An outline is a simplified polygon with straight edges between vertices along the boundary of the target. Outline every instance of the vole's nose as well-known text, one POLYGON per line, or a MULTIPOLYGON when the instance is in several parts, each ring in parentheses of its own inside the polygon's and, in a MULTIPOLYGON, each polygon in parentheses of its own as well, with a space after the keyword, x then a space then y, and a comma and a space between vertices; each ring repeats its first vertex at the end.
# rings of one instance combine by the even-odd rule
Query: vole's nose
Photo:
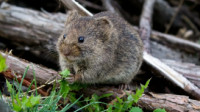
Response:
POLYGON ((65 50, 64 53, 65 56, 69 56, 70 54, 70 50, 65 50))

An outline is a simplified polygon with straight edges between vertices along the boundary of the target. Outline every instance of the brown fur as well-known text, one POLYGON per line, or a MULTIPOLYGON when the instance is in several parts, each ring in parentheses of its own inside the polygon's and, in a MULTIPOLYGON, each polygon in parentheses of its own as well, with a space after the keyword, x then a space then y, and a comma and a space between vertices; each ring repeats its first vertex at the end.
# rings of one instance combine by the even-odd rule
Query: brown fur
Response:
POLYGON ((134 77, 137 73, 142 63, 143 44, 137 32, 124 20, 118 16, 109 12, 104 12, 97 14, 92 17, 82 17, 78 15, 76 11, 71 11, 67 19, 65 28, 59 39, 57 44, 57 48, 59 55, 60 65, 63 70, 67 68, 75 75, 75 81, 85 83, 103 83, 110 84, 129 83, 134 77), (84 43, 78 43, 78 36, 84 36, 84 43), (62 38, 65 33, 67 35, 65 39, 62 38))

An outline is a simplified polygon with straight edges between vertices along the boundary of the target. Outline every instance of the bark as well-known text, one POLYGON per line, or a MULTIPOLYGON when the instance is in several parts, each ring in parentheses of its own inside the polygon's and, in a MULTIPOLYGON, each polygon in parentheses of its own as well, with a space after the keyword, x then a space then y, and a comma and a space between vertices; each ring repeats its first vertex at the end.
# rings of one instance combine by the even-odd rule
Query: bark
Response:
POLYGON ((28 9, 18 7, 4 3, 1 5, 0 14, 0 34, 1 38, 4 38, 8 40, 15 45, 19 47, 21 47, 25 50, 29 51, 36 55, 36 56, 41 57, 44 59, 49 59, 48 61, 55 63, 55 61, 57 57, 55 48, 57 39, 62 31, 62 29, 64 26, 64 24, 66 16, 60 13, 55 14, 45 13, 40 12, 28 9))
POLYGON ((0 52, 0 56, 1 55, 6 58, 6 64, 9 70, 11 70, 12 73, 16 74, 23 75, 23 74, 28 66, 29 68, 25 77, 25 79, 29 80, 30 81, 34 79, 34 75, 36 76, 36 80, 38 84, 44 84, 48 81, 51 80, 55 80, 53 79, 57 78, 59 79, 60 77, 57 72, 51 69, 46 68, 41 66, 27 61, 13 56, 7 54, 2 52, 0 52))
POLYGON ((162 33, 155 31, 153 31, 151 35, 152 39, 159 41, 161 43, 163 43, 168 46, 175 48, 177 48, 190 53, 200 54, 200 45, 196 43, 186 40, 176 37, 172 35, 162 33))
POLYGON ((183 74, 184 78, 185 77, 192 82, 198 87, 200 88, 200 71, 199 73, 200 69, 200 66, 194 65, 196 64, 188 63, 179 62, 172 60, 162 60, 162 61, 176 71, 182 74, 183 74))

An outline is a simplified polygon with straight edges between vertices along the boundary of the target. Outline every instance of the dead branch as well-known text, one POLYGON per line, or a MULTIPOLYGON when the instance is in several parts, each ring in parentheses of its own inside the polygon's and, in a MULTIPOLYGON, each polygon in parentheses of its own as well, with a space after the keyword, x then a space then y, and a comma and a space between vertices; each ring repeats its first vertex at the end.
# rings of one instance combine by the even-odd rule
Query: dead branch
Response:
POLYGON ((166 28, 165 33, 169 33, 168 32, 174 21, 180 9, 183 4, 184 0, 181 0, 179 4, 178 8, 172 17, 169 24, 168 24, 166 28))
POLYGON ((200 53, 200 45, 192 42, 190 41, 185 40, 180 38, 175 37, 175 36, 162 33, 155 31, 153 31, 151 35, 152 39, 154 39, 162 43, 164 43, 169 46, 171 47, 175 47, 188 52, 193 53, 200 53))
POLYGON ((64 5, 65 6, 70 9, 72 10, 76 10, 82 15, 88 16, 86 15, 92 16, 93 14, 87 10, 81 5, 74 0, 61 0, 61 1, 64 5))
POLYGON ((149 53, 150 53, 149 48, 150 50, 149 40, 151 32, 151 21, 152 13, 153 13, 152 11, 154 6, 155 0, 150 0, 152 1, 148 0, 145 0, 145 3, 144 4, 142 13, 140 21, 139 29, 139 33, 144 45, 144 50, 148 52, 149 53))
POLYGON ((179 62, 172 60, 162 60, 163 62, 179 73, 184 75, 184 77, 185 77, 192 82, 198 87, 200 88, 200 71, 199 73, 200 69, 200 66, 194 65, 196 64, 188 63, 179 62))
POLYGON ((26 9, 3 3, 0 8, 0 36, 8 40, 15 45, 20 48, 30 52, 37 56, 47 60, 50 62, 54 63, 57 58, 55 47, 56 45, 57 38, 62 31, 63 26, 64 28, 64 23, 66 19, 66 16, 60 13, 54 14, 44 13, 28 9, 26 9))
POLYGON ((104 11, 106 9, 103 7, 88 1, 84 0, 77 0, 77 1, 85 6, 87 6, 101 11, 104 11))
MULTIPOLYGON (((115 6, 114 8, 111 2, 114 2, 110 0, 102 0, 103 6, 109 11, 113 13, 118 12, 118 10, 116 10, 115 6)), ((120 14, 119 12, 118 14, 120 14)))
POLYGON ((58 78, 59 80, 60 77, 57 72, 51 69, 46 68, 30 62, 23 60, 13 56, 7 54, 2 52, 0 52, 1 55, 6 58, 6 64, 8 68, 9 69, 15 71, 12 73, 23 75, 23 74, 28 66, 29 68, 25 77, 29 81, 34 79, 34 75, 36 76, 36 80, 38 84, 44 84, 51 79, 54 80, 56 78, 58 78))

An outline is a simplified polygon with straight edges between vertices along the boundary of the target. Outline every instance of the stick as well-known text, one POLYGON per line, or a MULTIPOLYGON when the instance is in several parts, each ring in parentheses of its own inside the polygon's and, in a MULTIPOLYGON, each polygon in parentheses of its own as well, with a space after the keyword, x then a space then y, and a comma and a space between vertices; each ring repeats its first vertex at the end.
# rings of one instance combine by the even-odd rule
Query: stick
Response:
POLYGON ((179 4, 178 8, 171 19, 169 24, 168 24, 166 28, 165 33, 169 33, 168 32, 172 25, 180 9, 183 4, 184 0, 181 0, 179 4))
POLYGON ((140 26, 139 31, 139 33, 144 45, 144 50, 148 52, 148 53, 150 52, 149 49, 150 49, 149 40, 151 32, 151 22, 152 12, 155 1, 156 0, 145 0, 145 2, 143 8, 142 14, 141 16, 140 23, 139 28, 140 26))

